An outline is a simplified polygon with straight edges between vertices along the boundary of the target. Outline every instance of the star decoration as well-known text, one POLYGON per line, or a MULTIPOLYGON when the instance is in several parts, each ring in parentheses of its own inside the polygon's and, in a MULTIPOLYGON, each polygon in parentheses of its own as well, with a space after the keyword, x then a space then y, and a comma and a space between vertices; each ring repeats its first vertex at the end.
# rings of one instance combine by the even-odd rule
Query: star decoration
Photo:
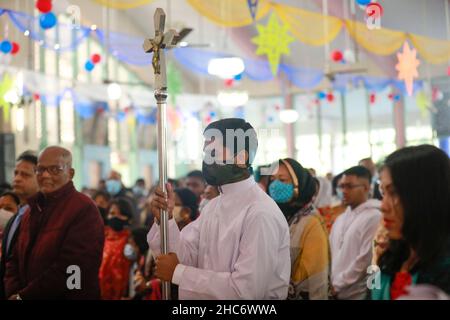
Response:
POLYGON ((10 107, 10 106, 9 102, 5 101, 4 95, 14 86, 14 82, 10 75, 7 73, 5 73, 0 83, 0 107, 3 107, 3 116, 6 121, 9 121, 10 107))
POLYGON ((406 87, 407 92, 410 97, 413 92, 413 86, 414 78, 418 78, 418 71, 417 69, 421 62, 416 58, 417 53, 416 49, 410 49, 409 45, 406 41, 403 46, 403 53, 397 53, 398 61, 399 61, 395 68, 399 72, 398 77, 399 80, 404 80, 406 87))
POLYGON ((431 106, 431 102, 429 98, 426 93, 422 91, 423 92, 418 93, 416 99, 416 103, 421 112, 422 117, 426 116, 427 112, 430 108, 431 106))
POLYGON ((290 54, 289 44, 295 40, 292 36, 288 34, 288 28, 285 24, 280 24, 278 19, 275 13, 273 13, 270 18, 266 26, 259 24, 257 26, 258 35, 250 40, 258 46, 256 53, 258 55, 267 55, 273 76, 277 74, 281 55, 283 54, 288 55, 290 54))

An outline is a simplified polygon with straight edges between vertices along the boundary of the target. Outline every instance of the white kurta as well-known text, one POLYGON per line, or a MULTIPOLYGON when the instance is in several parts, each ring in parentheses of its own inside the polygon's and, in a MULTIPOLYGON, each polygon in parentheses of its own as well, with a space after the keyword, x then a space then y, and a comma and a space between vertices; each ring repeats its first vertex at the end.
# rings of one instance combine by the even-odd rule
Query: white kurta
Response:
MULTIPOLYGON (((172 282, 179 285, 179 299, 283 299, 287 298, 290 275, 289 227, 285 218, 274 201, 255 183, 254 179, 251 177, 243 181, 222 186, 222 193, 207 204, 198 219, 188 225, 180 232, 172 218, 169 222, 169 251, 177 253, 180 263, 175 269, 172 282)), ((155 223, 148 234, 148 241, 151 249, 157 256, 160 252, 160 238, 159 227, 155 223)))
POLYGON ((372 244, 376 231, 379 226, 381 218, 380 207, 380 201, 371 199, 352 210, 349 206, 344 213, 338 217, 332 227, 330 238, 330 243, 332 255, 332 283, 337 293, 339 299, 365 299, 367 288, 366 280, 368 275, 367 270, 371 263, 372 255, 372 244))

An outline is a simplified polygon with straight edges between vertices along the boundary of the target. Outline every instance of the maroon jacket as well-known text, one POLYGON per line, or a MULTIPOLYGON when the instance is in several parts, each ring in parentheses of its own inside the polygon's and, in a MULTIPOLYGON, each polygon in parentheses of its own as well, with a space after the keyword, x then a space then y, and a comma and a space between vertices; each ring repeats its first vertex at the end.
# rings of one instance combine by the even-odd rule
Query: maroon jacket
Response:
POLYGON ((101 263, 104 240, 104 226, 99 212, 92 200, 75 189, 71 181, 58 190, 45 196, 40 192, 29 200, 30 208, 22 219, 18 239, 6 266, 5 285, 6 297, 19 293, 22 299, 100 299, 99 281, 98 276, 101 263), (80 271, 81 289, 74 288, 69 284, 74 284, 74 271, 68 270, 71 265, 78 266, 80 271))

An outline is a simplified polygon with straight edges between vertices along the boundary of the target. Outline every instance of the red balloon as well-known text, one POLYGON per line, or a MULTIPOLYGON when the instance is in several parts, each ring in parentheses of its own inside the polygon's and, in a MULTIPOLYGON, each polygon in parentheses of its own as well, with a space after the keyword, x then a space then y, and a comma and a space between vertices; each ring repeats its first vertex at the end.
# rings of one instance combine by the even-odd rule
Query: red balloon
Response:
POLYGON ((229 87, 233 86, 234 82, 234 80, 232 79, 226 79, 225 82, 225 86, 228 87, 229 87))
POLYGON ((34 94, 33 95, 33 99, 36 101, 40 100, 40 95, 36 93, 34 94))
POLYGON ((52 9, 52 1, 50 0, 38 0, 36 3, 36 8, 42 13, 47 13, 51 11, 52 9))
POLYGON ((394 96, 393 92, 392 94, 391 92, 388 96, 389 99, 392 100, 393 100, 394 96))
POLYGON ((447 75, 450 76, 450 65, 447 70, 447 75))
POLYGON ((371 93, 369 98, 370 100, 371 105, 372 104, 374 104, 376 100, 376 95, 372 93, 372 95, 371 93))
POLYGON ((328 95, 327 93, 327 98, 328 102, 333 102, 334 101, 334 97, 333 93, 329 93, 328 95))
POLYGON ((20 47, 18 43, 14 42, 12 42, 12 47, 11 54, 14 55, 18 53, 20 49, 20 47))
POLYGON ((101 56, 98 54, 93 54, 91 57, 91 61, 95 64, 99 63, 101 60, 101 56))
POLYGON ((339 50, 334 50, 331 54, 331 59, 336 62, 340 62, 343 58, 343 53, 339 50))

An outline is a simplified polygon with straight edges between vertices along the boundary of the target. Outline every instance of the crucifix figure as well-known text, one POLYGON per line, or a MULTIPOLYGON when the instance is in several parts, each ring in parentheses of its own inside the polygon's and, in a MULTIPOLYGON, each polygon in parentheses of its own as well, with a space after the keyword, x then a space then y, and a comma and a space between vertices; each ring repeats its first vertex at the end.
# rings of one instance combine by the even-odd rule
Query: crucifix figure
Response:
MULTIPOLYGON (((164 33, 165 21, 165 13, 161 8, 157 8, 154 15, 155 35, 154 39, 145 39, 143 46, 146 53, 153 52, 152 64, 155 76, 155 96, 157 103, 158 114, 157 118, 158 128, 158 155, 159 177, 159 185, 165 193, 166 192, 167 174, 167 114, 166 110, 167 92, 167 82, 165 58, 165 54, 164 49, 169 49, 175 46, 177 41, 177 33, 173 30, 164 33)), ((168 254, 168 224, 169 216, 167 210, 161 210, 160 220, 161 250, 161 254, 168 254)), ((170 282, 163 281, 162 286, 162 296, 164 300, 170 300, 170 282)))

